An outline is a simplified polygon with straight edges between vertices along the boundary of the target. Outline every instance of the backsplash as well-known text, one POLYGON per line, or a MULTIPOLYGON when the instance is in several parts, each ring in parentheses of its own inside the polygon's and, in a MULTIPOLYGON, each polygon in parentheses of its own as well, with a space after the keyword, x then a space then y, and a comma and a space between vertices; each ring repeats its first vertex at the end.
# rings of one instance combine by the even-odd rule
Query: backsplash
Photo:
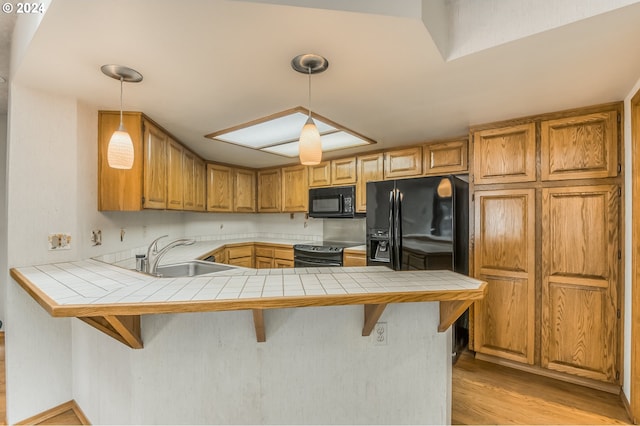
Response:
POLYGON ((323 240, 328 241, 336 241, 366 243, 366 218, 355 218, 353 219, 324 219, 323 224, 323 240))

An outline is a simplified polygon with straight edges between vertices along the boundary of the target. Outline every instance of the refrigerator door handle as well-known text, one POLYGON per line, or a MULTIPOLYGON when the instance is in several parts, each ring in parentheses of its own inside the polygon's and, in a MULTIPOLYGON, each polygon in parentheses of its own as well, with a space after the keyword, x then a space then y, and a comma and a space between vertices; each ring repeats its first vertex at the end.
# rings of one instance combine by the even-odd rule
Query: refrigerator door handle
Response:
POLYGON ((403 195, 399 189, 395 189, 394 211, 394 221, 393 244, 394 270, 401 270, 402 268, 401 256, 402 250, 401 242, 402 228, 401 224, 402 220, 402 211, 401 213, 402 199, 403 195))
POLYGON ((389 192, 389 234, 388 232, 389 240, 388 242, 389 246, 389 255, 390 265, 392 269, 395 269, 395 263, 393 247, 394 241, 394 213, 395 209, 394 202, 395 201, 394 196, 395 189, 389 192))

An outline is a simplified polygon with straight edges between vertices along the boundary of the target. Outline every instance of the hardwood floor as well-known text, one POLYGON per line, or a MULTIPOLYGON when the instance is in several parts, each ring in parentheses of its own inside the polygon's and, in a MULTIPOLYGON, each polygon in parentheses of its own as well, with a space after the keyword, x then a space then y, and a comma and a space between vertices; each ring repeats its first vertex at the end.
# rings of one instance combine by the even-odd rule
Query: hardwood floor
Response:
POLYGON ((453 369, 452 416, 452 424, 630 424, 630 420, 618 395, 608 393, 552 379, 474 359, 472 353, 464 352, 453 369))
MULTIPOLYGON (((627 415, 619 396, 543 377, 474 359, 471 353, 464 352, 453 369, 452 424, 631 424, 627 415)), ((4 333, 0 333, 0 417, 2 424, 6 424, 5 369, 4 333)), ((72 409, 39 424, 83 424, 72 409)))

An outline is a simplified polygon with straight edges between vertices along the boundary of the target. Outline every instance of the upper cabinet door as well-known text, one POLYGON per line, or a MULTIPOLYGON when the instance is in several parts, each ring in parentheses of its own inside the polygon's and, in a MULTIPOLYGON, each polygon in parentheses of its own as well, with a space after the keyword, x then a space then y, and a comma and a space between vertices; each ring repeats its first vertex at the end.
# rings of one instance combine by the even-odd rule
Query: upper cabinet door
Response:
POLYGON ((144 148, 145 152, 144 161, 144 208, 157 209, 165 209, 167 206, 167 151, 168 139, 167 135, 150 122, 146 120, 144 122, 144 148))
POLYGON ((196 184, 196 180, 195 155, 188 150, 184 150, 183 155, 183 210, 195 210, 196 184))
POLYGON ((234 212, 256 212, 256 172, 251 170, 241 169, 234 169, 234 212))
POLYGON ((331 161, 331 181, 332 185, 351 185, 356 183, 356 157, 349 157, 331 161))
POLYGON ((262 170, 258 171, 257 177, 258 181, 258 212, 281 212, 281 171, 278 167, 277 169, 262 170))
POLYGON ((536 181, 535 158, 535 123, 525 124, 474 132, 473 137, 474 183, 482 184, 525 182, 536 181))
POLYGON ((370 181, 379 181, 383 179, 383 153, 375 154, 359 156, 357 158, 357 170, 356 199, 356 212, 366 212, 366 183, 370 181))
POLYGON ((330 161, 325 161, 316 165, 308 166, 309 187, 316 187, 327 186, 331 184, 331 168, 330 161))
POLYGON ((422 151, 420 146, 410 148, 385 152, 384 155, 385 162, 384 167, 384 179, 393 179, 401 177, 405 177, 418 176, 422 174, 422 151))
POLYGON ((302 165, 282 168, 282 210, 285 212, 304 212, 308 211, 308 184, 307 167, 302 165))
POLYGON ((423 146, 423 160, 424 174, 429 175, 440 175, 444 174, 464 172, 468 170, 468 145, 467 140, 427 144, 423 146))
POLYGON ((617 176, 618 170, 618 150, 617 111, 610 111, 541 122, 541 172, 542 180, 554 180, 613 177, 617 176))
POLYGON ((233 212, 233 179, 232 168, 215 164, 207 164, 207 211, 224 212, 233 212))
POLYGON ((192 208, 196 211, 205 211, 206 207, 206 167, 204 162, 199 158, 194 156, 194 208, 192 208))
POLYGON ((167 185, 167 209, 178 210, 183 210, 184 206, 183 197, 185 178, 184 180, 183 155, 184 149, 180 144, 169 138, 168 148, 167 185))

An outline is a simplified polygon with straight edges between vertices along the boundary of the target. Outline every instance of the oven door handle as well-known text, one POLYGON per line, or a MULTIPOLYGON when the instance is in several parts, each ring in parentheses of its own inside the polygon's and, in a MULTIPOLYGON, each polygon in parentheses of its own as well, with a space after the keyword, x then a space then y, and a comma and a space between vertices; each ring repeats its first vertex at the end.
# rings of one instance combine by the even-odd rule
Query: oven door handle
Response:
POLYGON ((298 258, 294 260, 294 266, 296 267, 300 267, 311 266, 316 267, 321 266, 319 267, 328 266, 334 266, 338 267, 343 266, 339 263, 331 262, 316 262, 307 260, 303 260, 298 258))

